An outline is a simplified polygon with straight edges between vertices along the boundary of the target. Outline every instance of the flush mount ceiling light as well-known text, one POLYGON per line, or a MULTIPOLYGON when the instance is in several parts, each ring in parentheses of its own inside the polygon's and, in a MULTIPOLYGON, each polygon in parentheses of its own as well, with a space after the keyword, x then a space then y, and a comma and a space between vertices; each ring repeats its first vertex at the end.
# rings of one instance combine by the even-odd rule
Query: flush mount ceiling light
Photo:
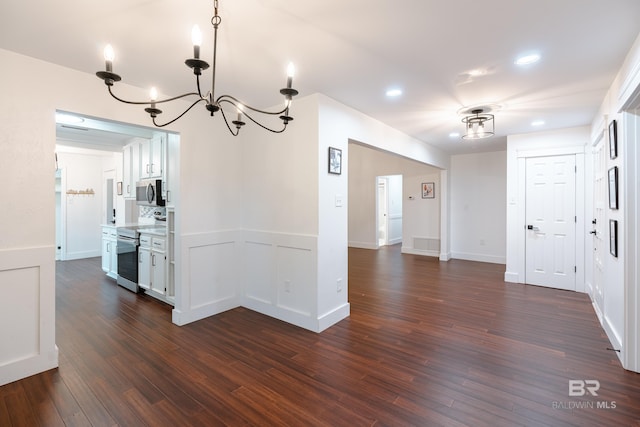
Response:
POLYGON ((463 139, 481 139, 490 137, 495 134, 495 126, 494 115, 488 113, 489 109, 485 108, 475 108, 469 111, 468 110, 469 115, 463 117, 462 121, 465 126, 465 132, 462 136, 463 139))
POLYGON ((297 95, 298 91, 292 88, 293 65, 289 64, 287 75, 287 86, 279 91, 284 97, 284 107, 278 111, 267 111, 252 107, 229 95, 221 95, 216 98, 215 91, 217 43, 217 33, 221 20, 218 11, 218 0, 213 0, 214 14, 211 20, 214 40, 213 47, 213 58, 211 90, 203 94, 200 85, 200 76, 202 71, 209 68, 209 64, 200 58, 200 47, 202 40, 202 35, 198 27, 194 26, 192 36, 194 57, 185 61, 186 65, 193 70, 196 80, 196 91, 164 99, 157 99, 158 93, 155 87, 150 90, 150 101, 131 101, 123 99, 115 95, 112 90, 114 83, 121 80, 121 76, 113 72, 114 51, 110 44, 104 48, 104 55, 106 64, 105 71, 100 71, 95 74, 104 81, 111 96, 120 102, 136 105, 147 105, 148 107, 144 109, 150 116, 154 125, 159 128, 169 125, 182 117, 197 104, 203 102, 212 117, 216 112, 220 112, 228 129, 234 136, 238 135, 240 128, 245 125, 244 117, 266 130, 276 133, 284 132, 289 122, 294 119, 289 114, 292 98, 297 95), (156 105, 190 97, 193 101, 191 105, 176 117, 164 123, 159 123, 155 120, 162 112, 156 105), (270 116, 278 116, 283 125, 281 129, 274 129, 258 121, 258 116, 262 119, 270 116), (225 107, 230 108, 232 114, 237 114, 236 119, 230 122, 235 127, 235 131, 231 126, 225 112, 225 107))

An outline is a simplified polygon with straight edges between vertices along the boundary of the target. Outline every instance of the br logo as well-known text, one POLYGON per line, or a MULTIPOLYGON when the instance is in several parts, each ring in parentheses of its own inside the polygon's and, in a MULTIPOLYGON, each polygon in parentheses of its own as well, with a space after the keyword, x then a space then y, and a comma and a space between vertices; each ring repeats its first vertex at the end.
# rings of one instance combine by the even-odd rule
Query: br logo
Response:
POLYGON ((598 396, 597 392, 600 387, 600 382, 597 380, 569 380, 569 396, 584 396, 588 393, 592 396, 598 396))

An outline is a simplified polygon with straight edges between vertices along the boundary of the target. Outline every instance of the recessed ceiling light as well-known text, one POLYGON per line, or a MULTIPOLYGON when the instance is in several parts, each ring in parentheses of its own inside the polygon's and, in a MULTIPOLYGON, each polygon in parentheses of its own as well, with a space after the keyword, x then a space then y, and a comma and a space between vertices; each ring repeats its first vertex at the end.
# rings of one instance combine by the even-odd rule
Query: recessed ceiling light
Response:
POLYGON ((401 95, 403 93, 401 89, 393 88, 395 89, 390 89, 386 91, 386 96, 389 97, 397 97, 401 95))
POLYGON ((536 53, 532 53, 534 54, 528 54, 521 56, 516 59, 515 64, 520 66, 524 66, 533 64, 537 62, 541 59, 540 55, 536 53))
POLYGON ((545 121, 541 120, 536 120, 531 123, 532 126, 541 126, 545 124, 545 121))
POLYGON ((452 138, 456 138, 460 137, 460 133, 456 132, 453 132, 449 134, 449 137, 452 138))

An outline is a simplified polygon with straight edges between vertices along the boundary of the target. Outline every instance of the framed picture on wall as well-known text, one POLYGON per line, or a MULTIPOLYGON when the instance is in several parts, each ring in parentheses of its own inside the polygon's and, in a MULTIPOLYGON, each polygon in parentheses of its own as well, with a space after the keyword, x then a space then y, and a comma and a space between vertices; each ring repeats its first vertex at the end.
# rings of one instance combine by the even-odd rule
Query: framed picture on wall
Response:
POLYGON ((609 192, 609 208, 614 210, 618 209, 618 166, 613 166, 615 167, 610 168, 608 172, 609 192))
POLYGON ((609 135, 610 155, 610 159, 614 159, 616 158, 618 154, 617 145, 617 124, 616 120, 614 120, 610 123, 609 128, 609 135))
POLYGON ((421 184, 422 186, 422 198, 425 199, 435 198, 435 193, 434 182, 427 182, 421 184))
POLYGON ((328 172, 332 174, 341 174, 342 154, 342 150, 333 147, 329 147, 328 164, 328 172))
POLYGON ((610 252, 614 257, 618 257, 618 221, 616 220, 611 220, 609 221, 610 225, 610 252))

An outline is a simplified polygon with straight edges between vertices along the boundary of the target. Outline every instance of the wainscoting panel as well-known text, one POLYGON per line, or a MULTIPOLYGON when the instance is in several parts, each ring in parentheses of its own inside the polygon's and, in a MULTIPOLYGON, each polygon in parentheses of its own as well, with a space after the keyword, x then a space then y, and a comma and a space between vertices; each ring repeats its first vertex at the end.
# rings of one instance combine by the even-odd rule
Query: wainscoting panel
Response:
POLYGON ((48 247, 8 250, 0 250, 0 295, 2 295, 2 306, 0 312, 0 385, 2 385, 58 366, 58 350, 55 344, 55 255, 54 246, 48 247))
POLYGON ((245 271, 245 276, 244 297, 258 302, 264 304, 272 305, 276 303, 276 293, 275 289, 276 267, 273 245, 268 243, 249 241, 245 241, 244 245, 245 257, 247 261, 245 271))
POLYGON ((239 269, 241 254, 239 239, 241 231, 221 231, 186 235, 182 236, 182 260, 184 267, 182 271, 182 285, 179 291, 181 295, 176 295, 176 306, 173 312, 173 322, 182 325, 208 317, 239 306, 240 273, 239 269))
POLYGON ((244 292, 241 305, 256 311, 313 331, 318 331, 316 288, 317 284, 317 236, 295 235, 250 230, 244 232, 244 292))

